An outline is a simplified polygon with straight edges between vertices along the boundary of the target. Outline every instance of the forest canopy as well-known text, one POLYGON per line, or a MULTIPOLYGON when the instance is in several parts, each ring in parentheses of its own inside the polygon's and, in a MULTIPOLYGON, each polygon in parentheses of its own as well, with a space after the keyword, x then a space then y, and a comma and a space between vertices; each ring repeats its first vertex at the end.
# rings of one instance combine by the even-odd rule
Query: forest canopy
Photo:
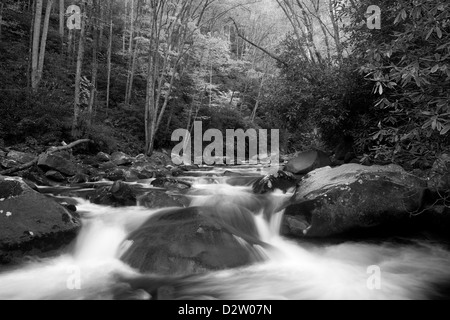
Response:
POLYGON ((65 139, 88 138, 95 140, 98 149, 108 152, 118 150, 151 154, 155 149, 172 147, 171 133, 180 127, 191 131, 195 121, 203 121, 203 129, 281 129, 281 151, 288 153, 315 148, 330 151, 344 139, 352 141, 360 162, 403 164, 406 168, 428 168, 438 155, 448 150, 450 123, 450 3, 434 0, 393 1, 379 0, 115 0, 108 1, 45 0, 2 1, 0 9, 0 144, 47 144, 65 139), (370 6, 380 7, 379 28, 370 28, 368 22, 373 15, 370 6))

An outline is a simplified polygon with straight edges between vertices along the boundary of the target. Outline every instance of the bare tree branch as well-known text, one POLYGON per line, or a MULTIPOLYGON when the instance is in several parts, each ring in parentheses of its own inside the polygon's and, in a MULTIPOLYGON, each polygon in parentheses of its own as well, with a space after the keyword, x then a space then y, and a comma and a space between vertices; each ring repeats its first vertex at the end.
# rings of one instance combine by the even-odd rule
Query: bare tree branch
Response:
POLYGON ((288 67, 288 64, 280 58, 274 54, 265 49, 249 40, 245 37, 242 34, 237 24, 234 19, 230 17, 230 20, 234 23, 236 30, 238 36, 243 40, 262 51, 272 58, 283 64, 284 66, 288 67))

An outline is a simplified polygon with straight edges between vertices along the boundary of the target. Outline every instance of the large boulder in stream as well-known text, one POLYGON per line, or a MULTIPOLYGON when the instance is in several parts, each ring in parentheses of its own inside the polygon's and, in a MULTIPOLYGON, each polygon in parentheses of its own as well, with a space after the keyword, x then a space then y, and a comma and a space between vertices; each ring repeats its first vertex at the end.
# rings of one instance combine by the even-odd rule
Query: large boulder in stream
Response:
POLYGON ((0 177, 0 264, 5 263, 9 263, 21 258, 25 255, 40 255, 46 252, 59 249, 74 239, 81 224, 68 210, 51 199, 33 190, 20 178, 0 177))
POLYGON ((111 187, 107 186, 98 188, 93 194, 89 196, 89 200, 94 204, 105 205, 114 207, 131 206, 135 206, 137 202, 137 194, 134 189, 122 181, 116 181, 111 187))
POLYGON ((168 210, 151 218, 140 228, 128 237, 128 241, 131 245, 121 259, 128 264, 143 273, 154 273, 162 275, 185 275, 196 274, 214 270, 220 270, 245 266, 262 259, 257 246, 265 246, 259 241, 253 215, 249 210, 227 203, 216 207, 196 207, 168 210))
POLYGON ((54 154, 43 154, 39 156, 38 162, 38 166, 44 170, 48 171, 52 170, 57 171, 65 175, 70 177, 75 176, 78 172, 78 168, 76 164, 70 159, 70 156, 68 156, 64 153, 56 153, 54 154))
POLYGON ((297 157, 289 161, 285 167, 285 171, 295 174, 306 174, 316 169, 329 166, 331 165, 331 161, 329 157, 325 153, 321 151, 316 150, 314 151, 310 151, 299 154, 297 157))
POLYGON ((297 191, 292 200, 293 204, 286 208, 282 231, 284 235, 299 237, 326 237, 335 236, 349 232, 381 228, 393 228, 398 231, 405 229, 410 223, 414 214, 421 210, 423 194, 426 187, 426 182, 414 176, 409 174, 400 167, 395 165, 366 167, 354 163, 335 168, 322 168, 311 173, 299 183, 297 191))

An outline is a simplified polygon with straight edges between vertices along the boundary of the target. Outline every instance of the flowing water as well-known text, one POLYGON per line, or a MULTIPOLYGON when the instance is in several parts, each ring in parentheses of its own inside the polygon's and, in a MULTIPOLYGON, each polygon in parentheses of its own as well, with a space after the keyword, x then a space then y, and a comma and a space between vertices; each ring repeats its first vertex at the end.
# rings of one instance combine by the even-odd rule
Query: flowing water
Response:
MULTIPOLYGON (((345 299, 414 299, 449 298, 441 295, 440 287, 450 282, 450 252, 439 244, 411 239, 403 242, 394 241, 345 241, 335 244, 288 240, 279 235, 283 212, 272 212, 278 205, 289 198, 290 194, 277 193, 265 195, 263 199, 252 194, 251 187, 229 182, 231 178, 210 178, 215 175, 219 177, 225 169, 215 169, 208 172, 191 172, 186 179, 195 184, 189 194, 192 206, 216 206, 226 201, 248 208, 253 212, 260 239, 270 245, 267 249, 263 249, 264 261, 246 267, 203 274, 175 280, 178 289, 176 297, 180 299, 345 299)), ((62 256, 40 260, 34 259, 19 267, 0 273, 0 299, 114 299, 124 278, 149 277, 151 275, 141 275, 120 261, 120 256, 128 249, 127 235, 138 228, 158 211, 139 206, 123 208, 112 208, 93 204, 77 197, 78 210, 83 215, 83 227, 74 244, 62 256)), ((261 175, 267 173, 260 167, 243 167, 232 171, 261 175)), ((127 298, 149 299, 151 295, 143 291, 137 291, 127 298)), ((147 180, 141 184, 141 188, 150 188, 147 180)), ((152 274, 152 279, 165 279, 152 274)))

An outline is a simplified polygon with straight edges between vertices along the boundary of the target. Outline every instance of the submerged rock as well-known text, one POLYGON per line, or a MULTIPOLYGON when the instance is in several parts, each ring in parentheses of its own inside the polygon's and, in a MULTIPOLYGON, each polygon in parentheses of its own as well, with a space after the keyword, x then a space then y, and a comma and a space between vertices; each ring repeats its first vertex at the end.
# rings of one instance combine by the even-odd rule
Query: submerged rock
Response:
POLYGON ((262 259, 255 246, 264 244, 257 240, 257 233, 252 213, 237 207, 228 206, 229 214, 224 216, 218 213, 217 209, 208 207, 179 209, 166 211, 150 219, 140 228, 129 236, 128 240, 131 245, 122 258, 124 262, 143 273, 155 273, 163 275, 185 275, 201 273, 213 270, 220 270, 245 266, 262 259))
POLYGON ((60 249, 74 239, 81 224, 68 210, 51 199, 33 190, 20 178, 9 178, 0 176, 0 263, 9 263, 21 258, 25 255, 40 255, 46 252, 60 249))
POLYGON ((329 166, 331 165, 331 161, 325 153, 321 151, 310 151, 299 154, 296 158, 289 161, 284 170, 294 174, 306 174, 312 171, 320 168, 329 166))
POLYGON ((311 173, 300 182, 296 193, 293 197, 291 205, 286 208, 283 226, 283 234, 298 237, 326 237, 333 236, 356 230, 386 226, 386 227, 410 223, 412 214, 416 213, 421 208, 423 191, 426 187, 426 182, 414 176, 409 174, 400 167, 392 165, 383 167, 379 166, 367 167, 355 164, 349 164, 336 168, 322 168, 311 173))

